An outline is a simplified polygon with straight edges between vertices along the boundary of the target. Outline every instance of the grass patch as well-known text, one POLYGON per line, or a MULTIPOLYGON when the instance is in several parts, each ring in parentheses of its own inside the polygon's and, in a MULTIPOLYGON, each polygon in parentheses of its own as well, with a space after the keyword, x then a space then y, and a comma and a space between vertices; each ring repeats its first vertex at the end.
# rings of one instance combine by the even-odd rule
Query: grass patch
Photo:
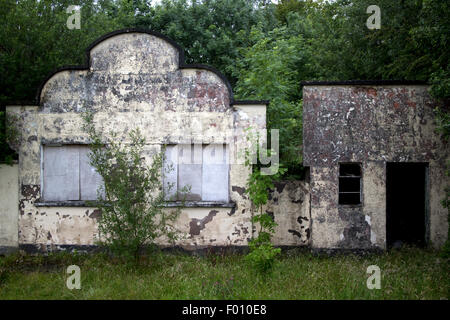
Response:
POLYGON ((100 253, 92 254, 80 254, 58 253, 34 256, 20 253, 0 258, 0 299, 287 299, 449 299, 449 287, 448 259, 443 259, 437 251, 428 249, 404 248, 405 249, 364 256, 349 255, 317 256, 307 253, 291 254, 283 253, 270 276, 263 277, 255 273, 247 264, 242 255, 235 254, 225 255, 211 254, 200 256, 177 253, 159 253, 143 258, 139 266, 128 264, 100 253), (81 290, 69 290, 66 286, 66 267, 76 263, 81 269, 81 290), (381 270, 381 290, 369 290, 366 286, 367 277, 366 270, 369 265, 378 265, 381 270))

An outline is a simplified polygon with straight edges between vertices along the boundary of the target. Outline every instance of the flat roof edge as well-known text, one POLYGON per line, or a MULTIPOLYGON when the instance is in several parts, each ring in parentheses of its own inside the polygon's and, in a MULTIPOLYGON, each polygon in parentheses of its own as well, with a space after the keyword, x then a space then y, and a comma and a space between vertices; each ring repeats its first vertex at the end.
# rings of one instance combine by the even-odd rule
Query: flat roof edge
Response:
POLYGON ((235 100, 229 104, 233 105, 268 105, 270 104, 270 100, 235 100))
POLYGON ((428 85, 427 81, 417 80, 343 80, 341 81, 302 81, 300 85, 307 86, 311 86, 332 85, 428 85))

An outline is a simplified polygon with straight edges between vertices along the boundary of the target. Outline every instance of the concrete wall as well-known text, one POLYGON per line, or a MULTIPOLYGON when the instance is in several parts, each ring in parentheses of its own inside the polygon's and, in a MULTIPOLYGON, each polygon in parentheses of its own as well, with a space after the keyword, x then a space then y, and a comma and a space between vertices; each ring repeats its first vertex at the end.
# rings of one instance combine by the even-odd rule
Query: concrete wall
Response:
POLYGON ((447 238, 447 210, 441 206, 440 200, 445 197, 445 188, 448 184, 448 178, 445 174, 445 166, 449 156, 449 147, 435 131, 436 125, 433 109, 435 105, 428 92, 428 87, 423 85, 306 85, 303 90, 303 126, 304 166, 310 166, 311 178, 311 192, 312 246, 318 248, 386 248, 386 162, 429 162, 429 234, 432 244, 438 247, 444 243, 447 238), (338 206, 338 178, 339 162, 362 162, 363 201, 361 206, 338 206))
POLYGON ((274 244, 280 246, 306 246, 310 244, 311 225, 310 210, 310 200, 309 183, 305 181, 281 181, 275 183, 275 188, 270 192, 268 204, 264 209, 269 215, 273 216, 274 220, 278 225, 275 230, 276 231, 272 239, 274 244))
MULTIPOLYGON (((7 106, 7 114, 17 114, 19 120, 20 142, 15 147, 19 155, 19 243, 24 246, 93 245, 98 237, 97 230, 98 210, 91 207, 76 207, 61 203, 42 206, 41 163, 42 146, 48 144, 88 144, 87 136, 82 130, 81 112, 86 109, 94 112, 94 124, 107 135, 111 131, 115 131, 123 142, 128 143, 128 131, 138 127, 148 142, 145 149, 148 160, 155 152, 160 151, 162 144, 197 143, 226 143, 230 148, 229 197, 234 206, 201 206, 184 209, 176 226, 185 234, 177 244, 192 249, 210 246, 246 245, 252 229, 250 201, 243 194, 249 169, 244 166, 239 151, 246 143, 242 132, 249 127, 262 130, 266 124, 266 105, 256 102, 234 103, 228 83, 216 71, 203 67, 180 66, 180 50, 166 39, 152 34, 136 32, 127 32, 107 37, 90 48, 90 68, 85 70, 64 70, 56 73, 44 84, 40 97, 40 106, 7 106)), ((164 239, 160 239, 160 244, 167 244, 164 239)))
POLYGON ((0 253, 3 253, 15 250, 18 246, 18 199, 19 195, 18 184, 18 165, 16 164, 12 165, 0 164, 0 253))

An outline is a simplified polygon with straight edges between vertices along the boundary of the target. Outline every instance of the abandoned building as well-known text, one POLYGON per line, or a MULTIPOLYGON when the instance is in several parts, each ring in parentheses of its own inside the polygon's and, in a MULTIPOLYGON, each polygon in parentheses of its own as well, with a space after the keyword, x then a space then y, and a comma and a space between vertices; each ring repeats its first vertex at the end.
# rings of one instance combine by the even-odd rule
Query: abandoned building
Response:
MULTIPOLYGON (((19 248, 31 251, 94 247, 98 237, 98 220, 102 214, 96 208, 87 206, 86 200, 94 200, 101 178, 90 165, 87 155, 89 151, 87 134, 83 131, 81 113, 86 110, 94 112, 94 124, 105 133, 113 131, 126 143, 130 130, 138 127, 146 138, 146 158, 160 151, 164 144, 178 160, 198 145, 201 158, 215 157, 215 163, 185 164, 173 160, 175 170, 167 178, 177 189, 185 185, 191 185, 191 194, 177 222, 177 227, 184 235, 176 244, 188 250, 217 246, 246 246, 256 230, 251 222, 252 207, 245 190, 249 168, 236 159, 245 142, 239 139, 247 128, 266 129, 266 101, 236 101, 227 78, 210 66, 185 64, 183 51, 177 44, 158 33, 138 30, 121 30, 104 36, 93 43, 86 51, 86 65, 60 68, 42 83, 36 103, 6 106, 7 114, 17 116, 20 141, 13 147, 19 155, 18 164, 12 166, 0 165, 0 248, 4 251, 19 248)), ((447 237, 447 211, 440 204, 447 181, 444 171, 449 149, 434 131, 433 103, 425 85, 416 83, 374 82, 313 82, 304 84, 303 95, 304 129, 304 165, 309 167, 309 177, 304 181, 277 182, 265 210, 279 223, 273 241, 277 246, 310 246, 314 248, 383 249, 396 240, 441 246, 447 237)), ((168 245, 162 239, 159 244, 168 245)))
POLYGON ((446 198, 445 188, 448 184, 445 168, 449 158, 449 147, 436 132, 434 109, 435 105, 428 92, 428 86, 414 81, 348 81, 344 82, 314 82, 304 83, 303 96, 303 129, 304 165, 310 167, 310 210, 312 223, 311 246, 321 248, 367 248, 373 246, 384 248, 397 242, 422 244, 430 243, 438 248, 447 240, 448 225, 448 213, 440 201, 446 198))

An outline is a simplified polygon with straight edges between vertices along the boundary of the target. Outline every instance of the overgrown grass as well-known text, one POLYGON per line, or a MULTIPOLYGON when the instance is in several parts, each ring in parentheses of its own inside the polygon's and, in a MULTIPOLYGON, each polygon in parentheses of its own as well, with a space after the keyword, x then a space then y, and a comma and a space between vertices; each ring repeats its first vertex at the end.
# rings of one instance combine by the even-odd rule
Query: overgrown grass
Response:
POLYGON ((171 253, 160 253, 143 259, 140 266, 127 265, 104 254, 77 254, 59 253, 46 256, 34 256, 18 254, 0 258, 0 299, 449 299, 449 283, 448 260, 442 258, 437 251, 412 248, 406 248, 402 250, 364 256, 347 255, 325 256, 317 256, 307 253, 284 252, 271 276, 263 277, 255 273, 246 263, 242 255, 224 255, 212 254, 201 256, 171 253), (66 267, 74 263, 81 267, 81 290, 69 290, 66 286, 66 267), (369 290, 366 286, 367 277, 366 270, 369 265, 378 265, 381 270, 381 289, 369 290))

